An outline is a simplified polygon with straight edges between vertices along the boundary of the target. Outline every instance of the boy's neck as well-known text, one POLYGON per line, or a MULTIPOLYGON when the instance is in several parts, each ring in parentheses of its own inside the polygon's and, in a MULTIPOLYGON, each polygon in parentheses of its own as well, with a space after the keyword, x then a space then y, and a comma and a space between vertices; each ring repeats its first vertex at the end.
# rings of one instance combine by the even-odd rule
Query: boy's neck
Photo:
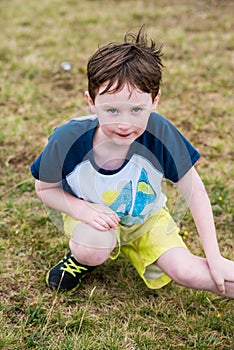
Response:
POLYGON ((100 167, 107 170, 114 170, 119 168, 123 164, 125 160, 130 147, 129 145, 117 145, 111 140, 107 140, 109 139, 104 140, 100 135, 97 129, 94 135, 93 144, 93 153, 96 164, 100 167))

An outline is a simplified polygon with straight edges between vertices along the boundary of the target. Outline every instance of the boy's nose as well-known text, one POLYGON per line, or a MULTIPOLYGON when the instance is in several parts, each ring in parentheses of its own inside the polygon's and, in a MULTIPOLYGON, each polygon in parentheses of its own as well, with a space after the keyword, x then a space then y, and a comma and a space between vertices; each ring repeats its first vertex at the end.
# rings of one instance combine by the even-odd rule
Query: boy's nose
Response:
POLYGON ((118 129, 125 131, 130 129, 131 128, 131 124, 127 123, 121 123, 117 125, 118 129))

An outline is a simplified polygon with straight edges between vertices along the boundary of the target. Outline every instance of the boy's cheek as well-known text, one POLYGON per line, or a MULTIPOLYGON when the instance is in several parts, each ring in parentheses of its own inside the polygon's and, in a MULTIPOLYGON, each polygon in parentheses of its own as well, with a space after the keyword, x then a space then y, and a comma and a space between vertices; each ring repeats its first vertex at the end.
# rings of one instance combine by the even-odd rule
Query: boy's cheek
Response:
POLYGON ((95 105, 89 105, 90 110, 92 114, 97 114, 96 108, 95 105))

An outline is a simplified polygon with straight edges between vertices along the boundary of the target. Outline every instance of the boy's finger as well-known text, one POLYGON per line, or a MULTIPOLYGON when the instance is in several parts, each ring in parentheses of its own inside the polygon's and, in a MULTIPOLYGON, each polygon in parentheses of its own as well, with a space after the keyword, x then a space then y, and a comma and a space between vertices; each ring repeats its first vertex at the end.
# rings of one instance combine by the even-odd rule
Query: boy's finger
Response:
POLYGON ((224 280, 223 282, 219 282, 217 283, 217 287, 219 291, 221 294, 225 294, 225 287, 224 280))

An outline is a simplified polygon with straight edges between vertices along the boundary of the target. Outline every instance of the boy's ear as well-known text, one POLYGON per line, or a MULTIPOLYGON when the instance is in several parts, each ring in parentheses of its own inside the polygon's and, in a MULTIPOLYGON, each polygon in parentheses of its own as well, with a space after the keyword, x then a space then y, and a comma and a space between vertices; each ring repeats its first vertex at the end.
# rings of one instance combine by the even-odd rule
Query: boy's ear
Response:
POLYGON ((152 108, 153 107, 152 109, 156 109, 157 106, 161 95, 161 91, 160 88, 157 95, 154 99, 153 104, 152 108))
POLYGON ((95 105, 91 97, 90 96, 89 92, 87 91, 84 92, 84 97, 85 97, 87 101, 89 106, 92 113, 95 113, 95 105))
POLYGON ((88 91, 85 91, 84 94, 84 96, 87 100, 89 105, 94 105, 93 100, 92 100, 88 91))

